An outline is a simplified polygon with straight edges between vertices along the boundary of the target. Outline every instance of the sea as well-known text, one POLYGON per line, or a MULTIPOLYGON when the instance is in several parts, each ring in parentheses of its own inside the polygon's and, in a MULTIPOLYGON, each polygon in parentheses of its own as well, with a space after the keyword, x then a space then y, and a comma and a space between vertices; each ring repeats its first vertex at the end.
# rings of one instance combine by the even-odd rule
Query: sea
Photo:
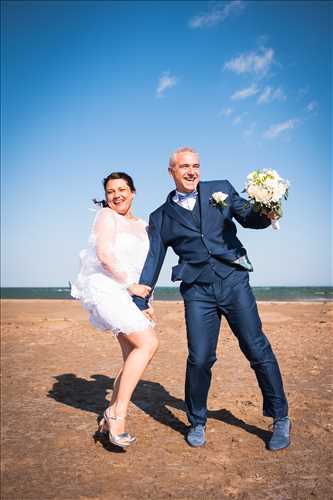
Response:
MULTIPOLYGON (((333 287, 289 287, 267 286, 265 287, 252 287, 257 300, 262 301, 311 301, 320 302, 333 301, 333 287)), ((1 299, 61 299, 76 300, 71 297, 69 287, 1 287, 0 294, 1 299)), ((156 287, 154 294, 154 299, 162 301, 178 301, 182 300, 178 287, 156 287)))

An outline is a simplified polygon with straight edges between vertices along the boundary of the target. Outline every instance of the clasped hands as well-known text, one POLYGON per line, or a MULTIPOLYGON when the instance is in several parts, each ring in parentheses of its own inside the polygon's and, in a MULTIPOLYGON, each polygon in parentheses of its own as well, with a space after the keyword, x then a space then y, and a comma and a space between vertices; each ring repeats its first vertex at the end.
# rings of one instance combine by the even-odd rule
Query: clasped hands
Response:
MULTIPOLYGON (((127 288, 128 292, 132 295, 138 296, 144 299, 145 298, 149 295, 151 291, 151 287, 145 285, 133 283, 127 288)), ((142 311, 145 316, 150 320, 152 320, 154 312, 153 308, 150 305, 149 308, 145 310, 142 311)))
POLYGON ((142 298, 146 298, 150 293, 151 289, 149 286, 135 283, 132 283, 127 289, 130 294, 133 295, 138 296, 142 298))

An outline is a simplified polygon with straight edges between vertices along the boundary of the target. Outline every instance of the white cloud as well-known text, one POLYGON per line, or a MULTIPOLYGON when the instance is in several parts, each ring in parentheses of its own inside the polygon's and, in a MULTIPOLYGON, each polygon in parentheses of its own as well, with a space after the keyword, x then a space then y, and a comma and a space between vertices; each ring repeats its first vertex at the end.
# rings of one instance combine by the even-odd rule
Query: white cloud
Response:
POLYGON ((156 90, 156 96, 159 97, 164 97, 164 94, 166 90, 171 88, 175 86, 177 84, 178 80, 175 76, 170 75, 170 72, 164 72, 159 79, 158 86, 156 90))
POLYGON ((258 103, 268 103, 272 93, 272 91, 271 87, 266 87, 259 97, 258 99, 258 103))
POLYGON ((240 116, 236 116, 233 120, 232 125, 235 126, 239 125, 242 121, 242 116, 238 115, 240 116))
POLYGON ((231 108, 224 108, 224 110, 223 108, 219 114, 224 116, 226 117, 230 116, 233 112, 233 109, 231 108))
POLYGON ((233 59, 224 64, 224 70, 229 70, 237 74, 241 74, 248 73, 257 75, 262 76, 266 74, 270 68, 274 61, 274 50, 271 48, 266 48, 262 47, 258 52, 250 52, 244 53, 233 59))
POLYGON ((283 91, 280 87, 275 89, 269 86, 267 86, 262 92, 259 97, 258 99, 258 103, 261 104, 266 104, 271 102, 275 100, 284 101, 286 100, 286 97, 283 91))
POLYGON ((211 27, 221 23, 230 16, 238 13, 245 8, 245 2, 241 0, 234 0, 222 6, 218 4, 214 5, 207 14, 195 16, 189 20, 189 26, 194 29, 211 27))
POLYGON ((311 103, 310 101, 306 107, 306 110, 309 112, 313 112, 318 106, 318 102, 316 101, 311 101, 311 103))
POLYGON ((267 139, 274 139, 276 138, 282 133, 289 130, 294 129, 299 122, 299 119, 294 118, 287 121, 272 125, 263 133, 263 137, 267 139))
POLYGON ((232 100, 239 100, 247 98, 252 96, 258 93, 259 91, 258 87, 254 84, 244 89, 238 91, 234 93, 231 97, 232 100))

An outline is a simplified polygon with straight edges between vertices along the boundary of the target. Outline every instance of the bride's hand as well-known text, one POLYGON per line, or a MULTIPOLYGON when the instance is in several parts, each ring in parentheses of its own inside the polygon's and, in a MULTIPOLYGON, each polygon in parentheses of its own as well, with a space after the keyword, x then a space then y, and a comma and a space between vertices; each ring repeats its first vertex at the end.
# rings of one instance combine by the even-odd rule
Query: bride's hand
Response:
POLYGON ((151 321, 154 320, 154 310, 151 306, 147 309, 142 311, 143 313, 147 318, 147 319, 151 321))
POLYGON ((144 285, 133 283, 127 289, 131 295, 133 295, 138 296, 142 298, 146 298, 149 294, 151 290, 151 287, 144 285))

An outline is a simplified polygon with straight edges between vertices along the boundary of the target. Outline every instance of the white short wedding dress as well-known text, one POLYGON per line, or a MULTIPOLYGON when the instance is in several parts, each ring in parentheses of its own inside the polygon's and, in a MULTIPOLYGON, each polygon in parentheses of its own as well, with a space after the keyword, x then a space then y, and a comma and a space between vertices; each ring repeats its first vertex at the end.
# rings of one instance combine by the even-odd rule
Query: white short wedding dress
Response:
POLYGON ((102 331, 110 330, 116 335, 120 333, 128 334, 145 330, 154 326, 133 302, 127 288, 130 284, 138 282, 149 248, 149 243, 146 222, 141 219, 131 220, 106 207, 99 210, 95 218, 93 225, 88 248, 80 252, 81 267, 76 281, 71 287, 71 295, 80 300, 83 306, 90 314, 90 320, 94 327, 102 331), (104 267, 102 262, 107 263, 104 267))

